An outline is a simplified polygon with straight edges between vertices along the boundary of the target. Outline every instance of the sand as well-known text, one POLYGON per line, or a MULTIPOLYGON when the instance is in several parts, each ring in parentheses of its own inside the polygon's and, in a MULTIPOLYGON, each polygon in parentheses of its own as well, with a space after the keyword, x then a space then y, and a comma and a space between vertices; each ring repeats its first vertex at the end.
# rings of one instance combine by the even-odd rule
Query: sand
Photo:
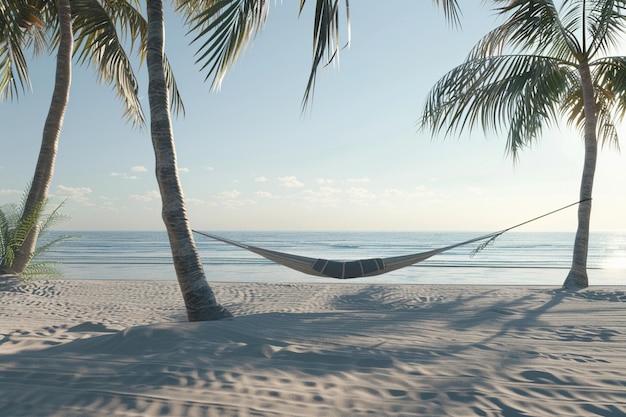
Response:
POLYGON ((509 416, 626 416, 626 287, 595 287, 575 292, 546 287, 326 284, 211 283, 220 302, 230 309, 236 318, 217 322, 187 323, 176 282, 57 280, 24 282, 0 281, 0 416, 103 416, 509 416))

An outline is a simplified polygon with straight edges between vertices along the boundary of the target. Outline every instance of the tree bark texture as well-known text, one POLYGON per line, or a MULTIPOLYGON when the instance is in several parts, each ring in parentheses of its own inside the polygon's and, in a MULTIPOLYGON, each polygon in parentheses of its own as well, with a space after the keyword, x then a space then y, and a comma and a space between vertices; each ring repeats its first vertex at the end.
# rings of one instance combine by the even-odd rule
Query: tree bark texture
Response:
POLYGON ((164 29, 163 4, 161 0, 147 0, 148 33, 146 61, 148 68, 149 81, 150 125, 156 163, 155 171, 162 201, 162 217, 168 234, 175 270, 186 308, 189 321, 215 320, 231 316, 229 312, 217 303, 215 295, 207 282, 186 213, 183 193, 178 174, 168 94, 163 63, 165 34, 164 29))

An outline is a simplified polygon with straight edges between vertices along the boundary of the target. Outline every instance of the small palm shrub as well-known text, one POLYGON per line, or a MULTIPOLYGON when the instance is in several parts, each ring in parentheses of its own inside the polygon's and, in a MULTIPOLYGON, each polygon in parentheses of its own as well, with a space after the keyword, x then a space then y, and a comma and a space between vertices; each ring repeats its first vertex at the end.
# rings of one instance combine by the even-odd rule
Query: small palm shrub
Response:
MULTIPOLYGON (((15 256, 24 243, 33 228, 39 228, 39 239, 47 231, 56 224, 68 218, 60 213, 63 202, 50 212, 46 212, 47 200, 42 201, 29 216, 23 217, 25 199, 27 192, 19 204, 7 204, 0 207, 0 274, 13 274, 12 267, 15 256)), ((36 262, 37 257, 61 241, 73 237, 64 235, 37 246, 26 269, 20 274, 20 278, 27 279, 38 277, 57 277, 62 275, 55 267, 56 262, 36 262)))

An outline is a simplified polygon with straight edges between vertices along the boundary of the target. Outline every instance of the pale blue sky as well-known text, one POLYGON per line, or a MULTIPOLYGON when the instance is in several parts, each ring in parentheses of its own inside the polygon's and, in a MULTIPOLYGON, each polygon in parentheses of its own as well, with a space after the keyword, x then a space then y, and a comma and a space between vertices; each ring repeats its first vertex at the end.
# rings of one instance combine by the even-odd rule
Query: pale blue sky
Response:
MULTIPOLYGON (((577 134, 564 127, 546 132, 540 144, 522 154, 516 167, 504 152, 504 138, 485 137, 480 130, 459 138, 433 138, 415 128, 428 90, 446 72, 461 62, 473 44, 495 24, 491 10, 463 7, 462 29, 452 29, 430 1, 395 0, 390 8, 373 7, 367 2, 351 2, 352 44, 341 53, 339 65, 320 70, 311 110, 302 115, 300 105, 311 63, 312 3, 298 20, 295 0, 272 5, 267 25, 227 78, 220 92, 214 94, 193 60, 194 47, 179 19, 168 12, 166 26, 167 48, 187 110, 186 117, 176 119, 174 129, 181 177, 192 227, 207 230, 498 230, 577 200, 582 164, 582 143, 577 134)), ((161 230, 160 201, 153 172, 154 156, 148 130, 135 129, 123 121, 121 104, 108 86, 98 85, 90 69, 75 66, 70 103, 64 125, 51 193, 53 204, 67 198, 63 212, 72 218, 61 228, 77 230, 161 230)), ((0 158, 0 204, 17 201, 33 172, 54 77, 54 59, 41 56, 30 63, 33 91, 22 95, 18 102, 0 104, 3 152, 0 158)), ((592 223, 593 230, 626 229, 626 166, 623 155, 608 149, 601 151, 596 177, 592 223)), ((575 231, 576 211, 571 209, 522 229, 575 231)), ((147 111, 146 67, 140 68, 142 100, 147 111)))

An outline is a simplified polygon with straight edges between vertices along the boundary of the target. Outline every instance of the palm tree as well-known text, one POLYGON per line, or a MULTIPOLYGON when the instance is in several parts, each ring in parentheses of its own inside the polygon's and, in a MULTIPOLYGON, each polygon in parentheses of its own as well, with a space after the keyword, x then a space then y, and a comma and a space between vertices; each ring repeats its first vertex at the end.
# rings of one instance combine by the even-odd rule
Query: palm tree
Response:
POLYGON ((163 5, 161 0, 147 0, 148 35, 146 60, 148 68, 149 82, 148 92, 150 107, 150 119, 151 133, 156 163, 156 176, 162 200, 162 217, 167 230, 173 257, 173 261, 178 281, 184 300, 189 321, 198 321, 215 320, 232 316, 225 308, 218 304, 215 295, 207 283, 186 213, 181 185, 179 181, 169 103, 168 91, 163 63, 164 49, 164 28, 163 5))
MULTIPOLYGON (((29 86, 27 69, 21 46, 29 45, 26 30, 37 24, 36 29, 43 29, 43 21, 59 21, 57 71, 52 105, 47 119, 35 176, 22 211, 22 217, 28 220, 46 198, 54 169, 55 156, 70 87, 73 36, 76 35, 80 62, 94 65, 103 81, 115 84, 119 95, 126 104, 126 115, 136 124, 144 124, 143 114, 137 95, 137 82, 117 32, 118 27, 129 34, 132 45, 139 38, 141 56, 146 55, 150 76, 150 98, 154 146, 157 157, 157 177, 164 200, 164 218, 170 238, 175 267, 190 321, 229 317, 230 313, 217 304, 214 294, 206 282, 184 210, 182 192, 178 178, 171 130, 170 99, 175 112, 184 110, 169 63, 163 53, 162 8, 161 3, 148 5, 149 14, 158 27, 149 31, 148 23, 130 2, 110 2, 95 0, 67 0, 59 0, 58 9, 44 7, 52 3, 36 3, 25 0, 2 0, 3 9, 15 12, 3 14, 0 28, 13 29, 0 31, 0 67, 3 71, 0 87, 6 98, 16 96, 20 86, 29 86), (152 43, 152 53, 145 53, 152 43)), ((21 273, 27 266, 34 251, 39 229, 34 226, 12 259, 11 272, 21 273)), ((41 32, 36 32, 32 39, 42 40, 41 32)))
MULTIPOLYGON (((186 213, 182 188, 178 174, 168 95, 162 65, 165 39, 164 34, 163 0, 147 0, 148 36, 147 59, 149 75, 149 96, 152 140, 156 159, 156 175, 162 199, 162 215, 168 234, 178 281, 185 303, 189 321, 214 320, 232 316, 229 312, 217 303, 215 296, 207 282, 186 213)), ((208 68, 207 78, 214 75, 213 87, 218 89, 225 74, 235 63, 254 35, 266 23, 270 3, 266 0, 178 0, 179 10, 184 13, 196 36, 193 42, 202 41, 199 51, 203 71, 208 68)), ((328 56, 328 63, 339 53, 339 0, 317 0, 314 31, 314 59, 303 102, 305 106, 314 87, 316 71, 321 64, 324 56, 328 56)), ((435 3, 443 5, 444 11, 451 21, 458 21, 456 0, 436 0, 435 3)), ((300 12, 306 1, 301 0, 300 12)), ((349 10, 348 0, 345 0, 346 10, 349 10)))
MULTIPOLYGON (((30 217, 40 203, 46 200, 52 179, 62 124, 69 97, 75 36, 79 62, 94 66, 102 81, 116 85, 118 95, 125 104, 125 114, 130 121, 139 126, 144 124, 143 112, 137 94, 137 82, 128 56, 123 46, 126 36, 130 41, 132 50, 139 37, 138 51, 140 58, 145 50, 147 25, 137 7, 139 2, 111 2, 104 0, 59 0, 52 2, 33 0, 2 0, 1 6, 9 12, 3 14, 3 18, 9 23, 3 26, 8 29, 0 32, 0 57, 8 57, 0 62, 0 68, 4 76, 0 81, 1 91, 4 98, 17 96, 18 84, 24 87, 29 86, 27 67, 22 48, 31 44, 30 40, 34 39, 37 52, 45 44, 42 33, 46 28, 52 31, 53 45, 57 45, 57 63, 52 101, 45 123, 39 155, 22 216, 23 220, 30 217)), ((34 227, 15 254, 11 272, 18 274, 25 270, 34 252, 40 228, 34 227)), ((183 109, 169 65, 166 60, 165 69, 169 86, 173 93, 175 110, 183 109)))
POLYGON ((585 153, 578 212, 578 224, 575 238, 571 268, 563 284, 564 288, 582 288, 588 286, 587 264, 592 191, 599 143, 618 145, 618 137, 615 123, 626 112, 626 57, 610 55, 624 32, 626 20, 626 2, 611 0, 562 0, 560 9, 551 0, 491 0, 500 7, 495 10, 506 19, 504 23, 483 37, 471 51, 465 62, 449 72, 437 82, 428 95, 421 121, 435 133, 443 131, 448 134, 479 125, 486 131, 507 131, 507 151, 517 160, 520 151, 538 139, 544 126, 564 118, 583 134, 585 153))
MULTIPOLYGON (((70 0, 58 0, 57 9, 59 28, 59 45, 57 49, 57 54, 55 80, 51 105, 45 122, 42 142, 38 160, 28 196, 22 214, 23 219, 30 217, 41 203, 47 199, 49 186, 51 182, 62 123, 69 99, 71 76, 71 62, 74 46, 70 0)), ((21 247, 17 249, 11 270, 18 275, 25 270, 34 252, 40 229, 36 226, 31 229, 21 247)))

